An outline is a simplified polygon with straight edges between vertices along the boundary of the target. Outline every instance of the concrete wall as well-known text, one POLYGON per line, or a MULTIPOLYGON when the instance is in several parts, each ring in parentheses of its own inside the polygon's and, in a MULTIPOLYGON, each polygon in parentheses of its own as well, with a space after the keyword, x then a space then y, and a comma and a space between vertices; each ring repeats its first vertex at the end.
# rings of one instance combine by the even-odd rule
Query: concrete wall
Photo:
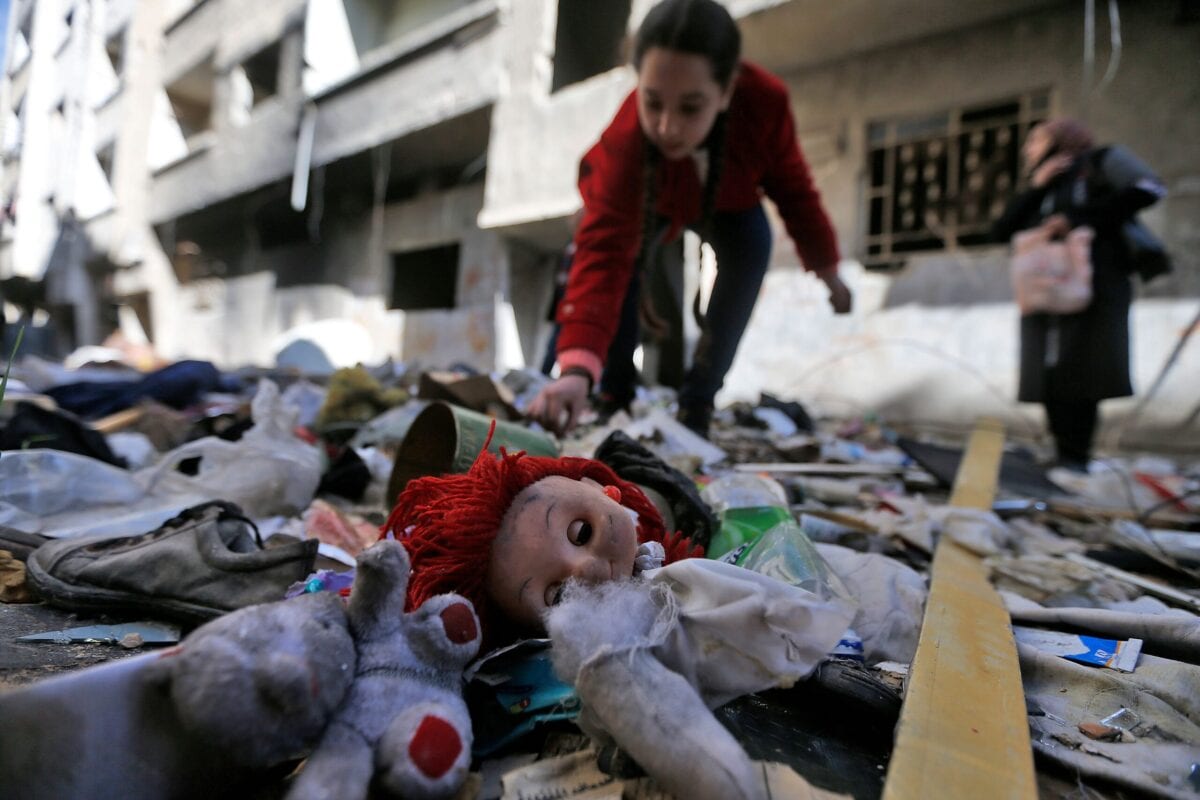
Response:
MULTIPOLYGON (((197 279, 174 288, 169 327, 156 337, 156 349, 169 357, 205 358, 229 367, 245 364, 271 365, 292 328, 312 329, 333 352, 341 346, 335 339, 347 330, 344 326, 323 332, 312 324, 335 319, 354 323, 367 345, 357 352, 356 359, 376 363, 386 358, 430 366, 465 363, 486 371, 515 361, 511 343, 517 336, 511 312, 507 249, 498 235, 477 229, 474 222, 482 203, 482 186, 478 184, 423 195, 415 199, 344 219, 329 227, 321 242, 257 250, 236 248, 240 260, 231 270, 237 277, 197 279), (404 312, 386 307, 391 290, 391 253, 430 248, 452 242, 460 245, 455 309, 404 312)), ((168 260, 155 258, 151 262, 161 283, 175 280, 168 260)))

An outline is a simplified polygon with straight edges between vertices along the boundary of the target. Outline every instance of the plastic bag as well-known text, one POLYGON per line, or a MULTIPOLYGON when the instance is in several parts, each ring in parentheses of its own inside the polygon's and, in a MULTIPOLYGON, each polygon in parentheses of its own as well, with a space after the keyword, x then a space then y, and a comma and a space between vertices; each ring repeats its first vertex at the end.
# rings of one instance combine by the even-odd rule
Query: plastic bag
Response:
POLYGON ((1092 228, 1080 227, 1070 231, 1065 241, 1051 241, 1051 228, 1044 226, 1016 234, 1013 238, 1013 253, 1011 261, 1011 276, 1016 302, 1023 315, 1039 312, 1062 314, 1078 313, 1088 307, 1092 298, 1091 244, 1094 234, 1092 228))
POLYGON ((214 437, 206 437, 183 445, 167 453, 157 466, 137 473, 147 490, 156 494, 199 493, 210 499, 220 499, 236 503, 252 518, 297 514, 307 508, 317 490, 321 473, 320 451, 293 435, 298 411, 284 403, 274 382, 263 379, 252 403, 253 426, 239 441, 231 442, 214 437), (181 462, 194 456, 200 459, 197 475, 189 476, 177 471, 181 462))
POLYGON ((86 456, 50 449, 6 450, 0 458, 0 500, 26 513, 40 517, 67 511, 97 506, 135 503, 143 498, 145 491, 128 471, 86 456))
POLYGON ((155 528, 181 510, 205 499, 192 493, 149 494, 134 475, 125 470, 85 456, 49 449, 6 451, 0 459, 0 524, 24 531, 54 537, 93 535, 121 536, 139 534, 155 528))

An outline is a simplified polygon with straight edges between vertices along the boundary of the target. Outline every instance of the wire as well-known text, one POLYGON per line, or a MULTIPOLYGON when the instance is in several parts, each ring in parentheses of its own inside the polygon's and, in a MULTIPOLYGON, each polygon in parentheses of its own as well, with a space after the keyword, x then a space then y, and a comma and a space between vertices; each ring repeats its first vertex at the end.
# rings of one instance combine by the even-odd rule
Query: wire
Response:
POLYGON ((1186 491, 1163 500, 1149 507, 1140 513, 1137 518, 1137 522, 1143 525, 1147 523, 1153 514, 1164 507, 1173 504, 1177 504, 1189 497, 1200 494, 1200 486, 1196 486, 1186 491))
POLYGON ((797 386, 805 382, 815 374, 848 358, 887 346, 897 346, 908 347, 936 357, 953 365, 975 378, 1026 426, 1026 432, 1034 438, 1040 438, 1040 427, 1027 416, 1013 400, 988 380, 985 375, 968 362, 937 349, 921 341, 909 339, 890 339, 882 341, 876 341, 843 350, 817 363, 791 381, 791 385, 797 386))
POLYGON ((1108 0, 1108 5, 1110 36, 1110 50, 1108 66, 1099 83, 1092 93, 1097 95, 1101 94, 1111 82, 1115 76, 1121 59, 1122 51, 1121 27, 1118 4, 1118 0, 1108 0))
POLYGON ((1095 15, 1094 0, 1085 0, 1082 81, 1081 104, 1084 111, 1083 117, 1087 118, 1088 101, 1091 93, 1095 56, 1095 15))

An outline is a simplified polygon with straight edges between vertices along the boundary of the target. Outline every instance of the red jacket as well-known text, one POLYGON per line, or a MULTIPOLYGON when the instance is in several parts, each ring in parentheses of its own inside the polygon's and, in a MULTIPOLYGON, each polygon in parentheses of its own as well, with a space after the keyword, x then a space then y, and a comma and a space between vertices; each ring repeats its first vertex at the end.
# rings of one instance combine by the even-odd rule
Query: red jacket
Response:
MULTIPOLYGON (((644 156, 644 137, 637 117, 636 90, 627 97, 611 124, 581 161, 578 184, 586 210, 575 235, 576 250, 567 288, 557 316, 561 327, 557 352, 583 348, 603 360, 619 323, 620 309, 641 245, 644 156)), ((728 112, 724 163, 716 199, 716 211, 743 211, 758 205, 764 192, 776 204, 805 268, 822 275, 836 270, 839 257, 836 235, 823 208, 797 140, 786 87, 778 78, 754 64, 743 61, 728 112)), ((689 157, 675 161, 660 161, 656 211, 670 220, 672 238, 685 226, 700 221, 702 188, 694 158, 689 157)))

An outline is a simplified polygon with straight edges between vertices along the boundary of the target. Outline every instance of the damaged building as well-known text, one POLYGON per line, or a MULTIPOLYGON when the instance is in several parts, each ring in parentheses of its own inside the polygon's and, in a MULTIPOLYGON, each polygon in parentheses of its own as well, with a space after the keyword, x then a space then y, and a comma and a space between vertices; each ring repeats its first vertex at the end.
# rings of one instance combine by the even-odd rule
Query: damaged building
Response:
MULTIPOLYGON (((387 359, 430 366, 458 362, 486 370, 540 363, 557 256, 569 238, 567 220, 577 208, 576 163, 634 83, 626 59, 627 39, 651 4, 645 0, 274 0, 264 1, 13 0, 1 113, 4 159, 0 277, 36 280, 59 325, 58 348, 99 343, 115 328, 148 339, 164 358, 196 357, 224 365, 285 363, 315 342, 331 366, 387 359)), ((733 400, 766 389, 835 413, 883 412, 892 420, 966 425, 980 412, 1004 417, 1016 436, 1041 427, 1033 412, 1015 407, 1017 313, 1009 289, 1005 249, 987 242, 988 223, 1018 187, 1018 145, 1031 124, 1059 113, 1086 117, 1103 140, 1128 144, 1159 171, 1170 195, 1143 217, 1175 257, 1175 272, 1142 289, 1133 312, 1135 382, 1146 390, 1194 314, 1200 290, 1200 151, 1180 144, 1200 139, 1196 81, 1170 79, 1194 71, 1200 25, 1194 4, 1181 0, 1104 4, 1027 0, 984 3, 871 1, 728 0, 743 29, 745 54, 786 79, 801 141, 837 231, 856 302, 854 315, 834 319, 819 283, 804 274, 778 220, 772 270, 722 397, 733 400)), ((1106 405, 1107 432, 1126 445, 1196 447, 1195 352, 1188 352, 1145 409, 1131 399, 1106 405)), ((689 296, 712 277, 690 235, 666 261, 678 297, 689 296)), ((652 378, 669 383, 679 369, 665 348, 648 348, 643 363, 652 378)), ((678 339, 697 335, 687 315, 680 315, 678 339)))

